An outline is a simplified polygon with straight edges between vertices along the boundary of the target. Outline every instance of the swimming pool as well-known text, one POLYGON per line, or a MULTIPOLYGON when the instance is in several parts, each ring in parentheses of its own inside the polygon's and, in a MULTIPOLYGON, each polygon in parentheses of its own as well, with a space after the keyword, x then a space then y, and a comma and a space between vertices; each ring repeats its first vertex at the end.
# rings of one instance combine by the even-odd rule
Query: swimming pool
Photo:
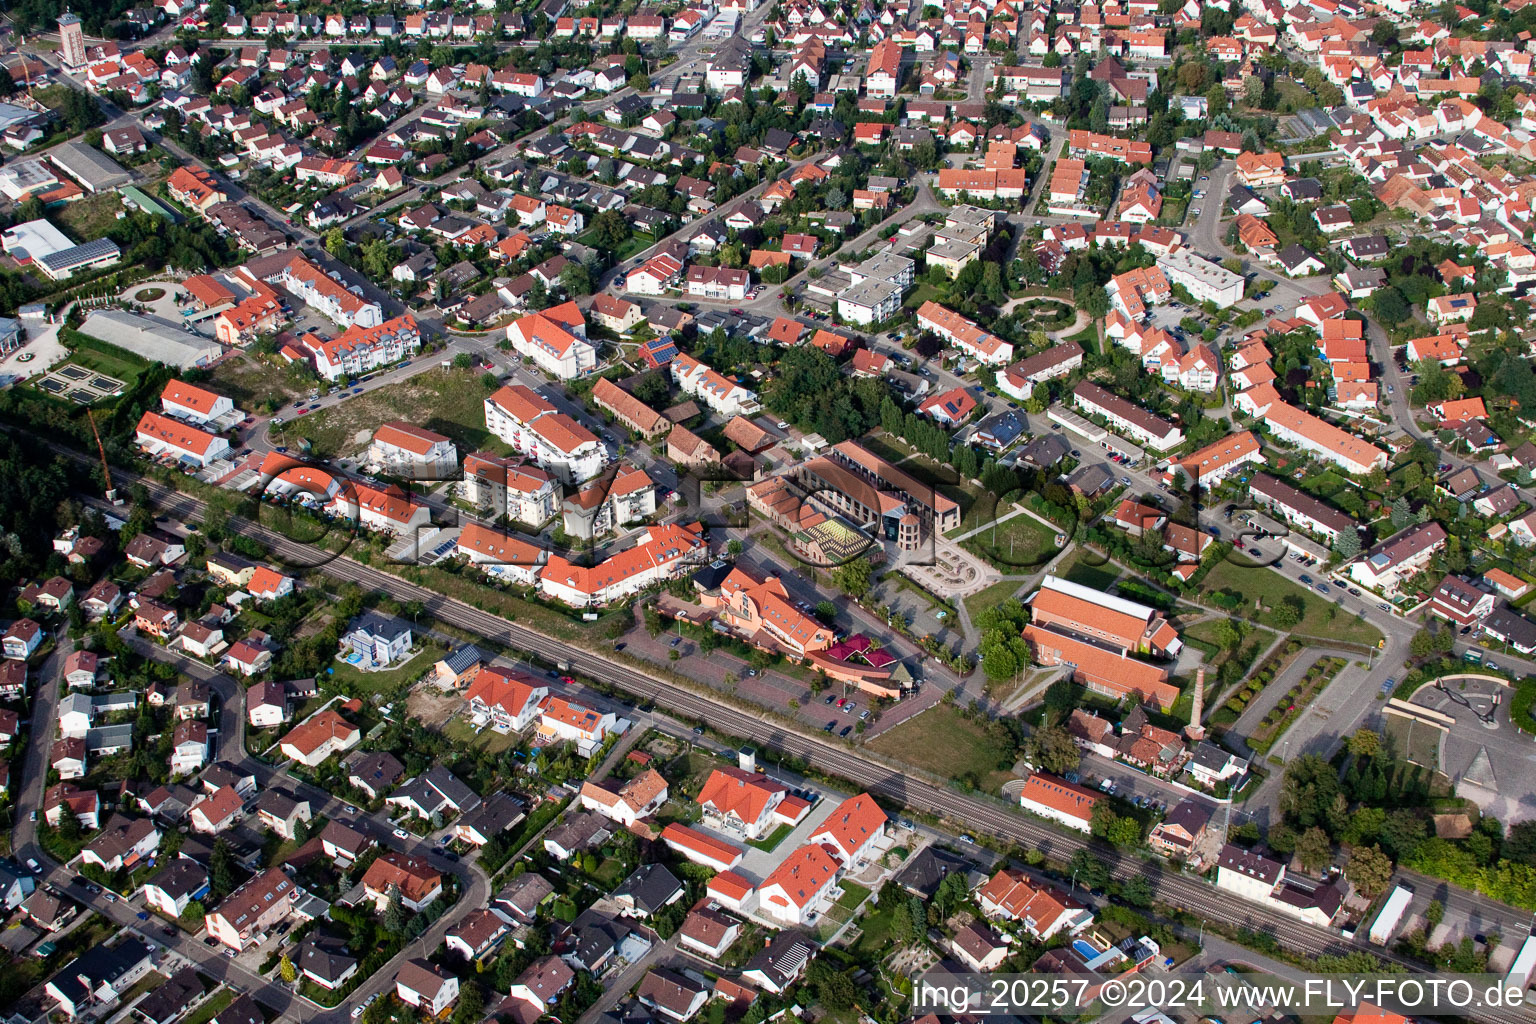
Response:
POLYGON ((1075 939, 1072 943, 1074 950, 1086 960, 1091 960, 1100 955, 1100 951, 1095 948, 1092 944, 1082 939, 1075 939))

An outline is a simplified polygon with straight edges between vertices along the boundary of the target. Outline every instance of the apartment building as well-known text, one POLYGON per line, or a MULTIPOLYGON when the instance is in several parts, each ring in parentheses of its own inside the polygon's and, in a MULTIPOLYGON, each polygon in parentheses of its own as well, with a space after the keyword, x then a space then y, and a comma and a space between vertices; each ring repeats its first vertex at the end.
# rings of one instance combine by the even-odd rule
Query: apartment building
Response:
POLYGON ((725 377, 691 356, 680 354, 668 364, 673 379, 682 390, 701 401, 722 417, 749 415, 758 411, 761 407, 756 393, 725 377))
POLYGON ((1266 473, 1256 473, 1249 479, 1249 492, 1256 504, 1288 522, 1324 539, 1332 547, 1343 533, 1357 531, 1357 524, 1350 516, 1266 473))
POLYGON ((449 479, 459 468, 458 451, 452 440, 444 435, 401 421, 391 421, 380 425, 367 452, 367 462, 386 474, 414 481, 449 479))
POLYGON ((597 366, 597 347, 587 339, 585 318, 574 301, 569 302, 521 317, 507 326, 507 336, 516 352, 533 360, 542 369, 559 379, 568 380, 590 373, 597 366))
POLYGON ((1008 363, 1013 357, 1014 349, 1012 344, 983 330, 972 321, 932 301, 927 301, 918 309, 916 317, 919 326, 931 331, 962 352, 985 365, 996 366, 1008 363))
POLYGON ((1209 489, 1251 464, 1262 462, 1259 440, 1251 431, 1242 431, 1215 442, 1170 465, 1168 473, 1171 478, 1184 481, 1188 485, 1209 489))
POLYGON ((596 475, 604 464, 604 451, 596 437, 570 417, 557 411, 553 405, 527 385, 504 386, 485 400, 486 424, 490 431, 565 483, 579 483, 596 475))
POLYGON ((1169 450, 1183 443, 1184 435, 1178 426, 1153 414, 1132 402, 1088 381, 1082 381, 1072 391, 1074 404, 1086 414, 1103 417, 1113 429, 1129 437, 1141 445, 1160 452, 1169 450))
POLYGON ((264 941, 268 932, 290 916, 294 905, 304 892, 279 868, 274 867, 261 872, 237 888, 205 917, 205 929, 209 937, 237 952, 264 941))
POLYGON ((359 324, 350 327, 332 339, 324 340, 310 334, 303 336, 297 343, 312 361, 318 374, 328 380, 353 377, 413 355, 420 350, 422 339, 416 319, 408 313, 371 326, 359 324))
POLYGON ((476 452, 464 457, 463 479, 459 486, 460 496, 494 518, 503 515, 514 521, 540 527, 557 513, 559 505, 559 490, 553 477, 543 469, 518 459, 502 457, 490 452, 476 452))
POLYGON ((537 576, 540 595, 579 608, 606 605, 633 595, 649 586, 671 578, 702 562, 709 555, 702 524, 670 524, 649 526, 634 546, 614 554, 594 567, 577 566, 558 554, 551 556, 537 576))

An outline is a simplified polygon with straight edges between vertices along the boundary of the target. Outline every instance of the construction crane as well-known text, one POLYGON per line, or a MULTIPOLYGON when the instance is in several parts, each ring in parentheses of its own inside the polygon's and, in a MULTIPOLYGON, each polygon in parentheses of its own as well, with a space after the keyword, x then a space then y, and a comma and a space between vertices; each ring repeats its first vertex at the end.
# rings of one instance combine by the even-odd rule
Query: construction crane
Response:
POLYGON ((91 410, 87 409, 87 416, 91 426, 101 460, 106 487, 105 498, 113 505, 121 504, 121 500, 117 497, 115 489, 112 485, 112 480, 109 466, 103 445, 91 410))

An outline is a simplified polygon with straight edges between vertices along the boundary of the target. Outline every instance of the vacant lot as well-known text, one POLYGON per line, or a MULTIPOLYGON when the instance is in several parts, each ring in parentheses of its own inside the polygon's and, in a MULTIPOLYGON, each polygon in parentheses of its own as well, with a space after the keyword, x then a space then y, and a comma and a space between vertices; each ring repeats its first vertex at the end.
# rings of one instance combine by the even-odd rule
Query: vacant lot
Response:
POLYGON ((1264 566, 1243 567, 1228 561, 1222 561, 1208 574, 1201 588, 1206 592, 1228 590, 1241 596, 1244 615, 1272 628, 1284 630, 1274 621, 1273 610, 1288 597, 1300 598, 1305 610, 1301 621, 1289 632, 1341 641, 1374 645, 1383 637, 1378 629, 1352 615, 1316 593, 1292 582, 1264 566), (1255 612, 1255 601, 1262 602, 1265 611, 1255 612))
POLYGON ((970 778, 982 789, 995 793, 1012 774, 998 766, 1012 763, 1014 752, 1003 744, 1000 733, 991 732, 981 723, 967 720, 955 706, 939 704, 882 733, 866 745, 874 750, 944 778, 970 778))
POLYGON ((253 353, 241 353, 221 362, 212 372, 210 384, 214 390, 230 397, 238 407, 250 411, 268 402, 274 410, 300 394, 308 385, 298 367, 281 366, 253 353))
POLYGON ((478 450, 494 440, 485 428, 484 400, 491 392, 477 371, 433 368, 398 383, 387 385, 285 425, 282 429, 285 439, 308 438, 316 456, 327 457, 348 454, 366 447, 380 422, 402 420, 451 437, 463 453, 478 450))
POLYGON ((57 217, 67 231, 77 240, 88 241, 104 237, 116 224, 116 214, 123 210, 123 203, 115 191, 90 195, 71 203, 66 203, 57 213, 57 217))

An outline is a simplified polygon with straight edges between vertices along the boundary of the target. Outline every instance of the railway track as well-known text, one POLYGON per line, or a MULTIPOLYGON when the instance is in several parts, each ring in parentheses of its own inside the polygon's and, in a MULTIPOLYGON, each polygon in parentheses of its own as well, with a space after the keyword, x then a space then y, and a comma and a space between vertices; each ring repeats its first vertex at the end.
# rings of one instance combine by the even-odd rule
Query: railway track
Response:
MULTIPOLYGON (((615 686, 643 700, 652 701, 724 732, 805 760, 824 773, 844 778, 891 802, 963 823, 966 827, 1064 859, 1083 849, 1103 859, 1117 878, 1138 874, 1148 879, 1159 901, 1211 921, 1272 935, 1290 950, 1311 956, 1336 955, 1362 950, 1330 929, 1315 926, 1247 902, 1194 877, 1180 874, 1088 838, 1070 835, 986 801, 908 775, 838 745, 722 703, 589 650, 573 646, 401 578, 339 556, 322 567, 327 576, 386 593, 399 602, 419 601, 430 614, 490 640, 572 666, 571 670, 615 686)), ((232 518, 228 527, 269 546, 276 555, 296 565, 315 563, 316 548, 290 539, 258 523, 232 518)), ((189 520, 200 518, 207 507, 202 501, 139 477, 158 507, 189 520)), ((1536 1024, 1536 1010, 1499 1008, 1477 1015, 1492 1024, 1536 1024)), ((1371 954, 1411 970, 1423 970, 1423 965, 1374 946, 1371 954)))

